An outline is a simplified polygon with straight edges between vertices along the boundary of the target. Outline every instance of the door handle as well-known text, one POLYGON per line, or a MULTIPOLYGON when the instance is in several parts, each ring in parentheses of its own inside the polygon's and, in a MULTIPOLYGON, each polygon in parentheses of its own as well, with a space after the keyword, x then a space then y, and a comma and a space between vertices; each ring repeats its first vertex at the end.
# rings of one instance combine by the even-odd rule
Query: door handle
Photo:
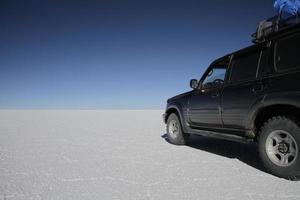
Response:
POLYGON ((219 97, 219 93, 217 92, 218 93, 214 93, 210 96, 213 98, 215 98, 219 97))
POLYGON ((256 93, 259 92, 263 91, 264 89, 264 88, 263 84, 257 84, 259 85, 255 85, 252 89, 252 91, 256 93))

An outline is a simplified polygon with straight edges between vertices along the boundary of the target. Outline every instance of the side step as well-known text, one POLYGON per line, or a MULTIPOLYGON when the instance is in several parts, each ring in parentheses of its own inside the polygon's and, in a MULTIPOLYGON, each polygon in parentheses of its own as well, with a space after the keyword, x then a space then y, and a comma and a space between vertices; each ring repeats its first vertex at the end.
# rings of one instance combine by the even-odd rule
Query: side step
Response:
POLYGON ((253 142, 253 139, 250 139, 243 137, 235 135, 228 134, 216 132, 211 131, 199 130, 194 130, 194 129, 191 131, 189 131, 190 134, 199 135, 201 136, 214 138, 219 139, 231 141, 236 142, 248 144, 248 143, 253 142))

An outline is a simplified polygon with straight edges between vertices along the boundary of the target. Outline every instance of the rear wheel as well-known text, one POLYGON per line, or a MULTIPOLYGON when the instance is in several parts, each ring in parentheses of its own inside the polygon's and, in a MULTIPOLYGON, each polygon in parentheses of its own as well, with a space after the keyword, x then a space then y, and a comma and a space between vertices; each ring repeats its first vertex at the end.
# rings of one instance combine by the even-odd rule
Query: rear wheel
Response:
POLYGON ((275 117, 268 120, 261 129, 259 136, 259 151, 261 159, 265 167, 273 174, 280 177, 288 179, 295 180, 300 178, 300 154, 299 150, 300 146, 300 127, 295 121, 285 117, 275 117))
POLYGON ((182 127, 180 121, 178 117, 175 113, 173 113, 168 117, 167 124, 167 133, 168 141, 172 143, 172 144, 181 145, 185 145, 187 142, 188 138, 188 134, 184 133, 182 129, 182 127))

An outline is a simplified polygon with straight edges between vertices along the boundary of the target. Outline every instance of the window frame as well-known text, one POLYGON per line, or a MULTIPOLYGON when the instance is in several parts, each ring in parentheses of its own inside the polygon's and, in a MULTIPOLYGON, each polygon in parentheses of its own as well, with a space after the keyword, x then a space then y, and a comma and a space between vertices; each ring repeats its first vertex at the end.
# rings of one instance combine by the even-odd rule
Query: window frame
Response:
POLYGON ((269 77, 273 75, 275 71, 273 62, 274 58, 273 55, 274 57, 273 51, 274 53, 274 45, 273 41, 270 41, 268 42, 262 46, 261 50, 261 54, 259 62, 258 71, 258 78, 264 78, 269 77), (264 71, 265 70, 267 71, 264 71))
POLYGON ((224 84, 221 86, 224 87, 224 86, 227 82, 228 72, 229 72, 229 68, 231 61, 231 57, 232 57, 231 55, 220 59, 219 60, 212 63, 207 69, 201 78, 199 82, 198 89, 207 89, 205 90, 218 89, 222 87, 218 86, 208 88, 204 88, 203 85, 201 85, 201 88, 200 86, 200 82, 201 84, 204 83, 203 82, 211 70, 215 68, 224 69, 226 70, 224 78, 224 84), (226 60, 227 59, 228 59, 228 63, 226 68, 218 67, 217 66, 221 64, 218 64, 226 60))

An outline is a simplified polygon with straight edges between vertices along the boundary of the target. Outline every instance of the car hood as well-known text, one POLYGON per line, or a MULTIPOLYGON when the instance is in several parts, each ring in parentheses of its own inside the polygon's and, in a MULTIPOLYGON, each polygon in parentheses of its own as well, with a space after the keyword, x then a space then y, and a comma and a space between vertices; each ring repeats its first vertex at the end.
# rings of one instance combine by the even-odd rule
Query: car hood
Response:
POLYGON ((168 103, 178 100, 187 96, 189 95, 194 91, 188 91, 190 92, 183 93, 175 96, 169 99, 168 98, 168 103))

